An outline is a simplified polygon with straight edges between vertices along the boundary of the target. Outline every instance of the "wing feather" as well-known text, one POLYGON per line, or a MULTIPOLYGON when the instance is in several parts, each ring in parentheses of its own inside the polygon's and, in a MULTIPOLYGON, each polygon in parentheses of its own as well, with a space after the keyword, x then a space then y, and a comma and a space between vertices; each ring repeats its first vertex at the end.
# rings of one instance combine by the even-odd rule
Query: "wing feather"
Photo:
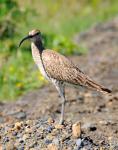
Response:
POLYGON ((50 50, 46 50, 42 53, 42 57, 45 68, 48 75, 52 78, 57 79, 61 81, 66 82, 73 84, 78 84, 83 85, 86 81, 87 76, 77 67, 67 58, 64 56, 54 51, 50 50))
POLYGON ((109 93, 112 91, 97 83, 92 80, 80 70, 78 66, 74 65, 69 59, 62 55, 54 51, 50 50, 44 50, 42 54, 42 58, 44 65, 46 71, 49 77, 56 79, 60 81, 66 82, 72 84, 78 85, 85 86, 92 89, 105 93, 109 93))

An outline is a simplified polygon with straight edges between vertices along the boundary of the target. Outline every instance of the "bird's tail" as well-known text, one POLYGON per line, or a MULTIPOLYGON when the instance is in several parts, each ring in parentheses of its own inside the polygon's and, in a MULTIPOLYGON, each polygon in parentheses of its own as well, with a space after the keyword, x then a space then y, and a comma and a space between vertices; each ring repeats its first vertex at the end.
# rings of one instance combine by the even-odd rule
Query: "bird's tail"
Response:
POLYGON ((106 88, 103 86, 95 82, 90 79, 87 79, 86 84, 87 86, 95 90, 99 91, 103 93, 111 93, 112 91, 110 89, 106 88))

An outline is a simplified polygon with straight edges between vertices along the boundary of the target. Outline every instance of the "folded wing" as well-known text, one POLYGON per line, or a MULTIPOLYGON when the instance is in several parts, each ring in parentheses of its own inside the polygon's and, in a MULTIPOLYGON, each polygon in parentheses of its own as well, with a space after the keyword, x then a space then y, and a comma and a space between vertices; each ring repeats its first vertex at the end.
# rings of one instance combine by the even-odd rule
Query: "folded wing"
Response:
POLYGON ((66 82, 71 84, 84 86, 103 92, 109 93, 112 92, 108 89, 100 85, 93 81, 86 75, 75 65, 67 58, 64 56, 54 51, 50 50, 44 50, 42 54, 42 58, 44 65, 46 71, 49 77, 56 79, 60 81, 66 82))

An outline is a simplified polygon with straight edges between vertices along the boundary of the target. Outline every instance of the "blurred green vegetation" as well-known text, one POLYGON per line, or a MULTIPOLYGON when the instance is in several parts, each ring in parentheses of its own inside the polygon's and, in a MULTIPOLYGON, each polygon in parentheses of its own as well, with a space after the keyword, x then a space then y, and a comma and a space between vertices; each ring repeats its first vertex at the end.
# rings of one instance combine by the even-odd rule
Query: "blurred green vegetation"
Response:
POLYGON ((25 1, 15 0, 0 0, 0 61, 0 100, 11 100, 15 99, 25 93, 36 88, 40 87, 46 83, 43 77, 41 76, 39 71, 34 67, 34 63, 30 51, 30 45, 27 41, 19 50, 17 46, 20 40, 31 30, 35 28, 40 29, 43 33, 44 43, 46 48, 52 48, 66 55, 77 54, 84 54, 87 52, 86 48, 82 45, 76 45, 73 40, 74 35, 89 28, 90 26, 99 22, 102 22, 111 18, 118 14, 118 0, 66 0, 45 0, 41 1, 37 0, 29 0, 25 1))

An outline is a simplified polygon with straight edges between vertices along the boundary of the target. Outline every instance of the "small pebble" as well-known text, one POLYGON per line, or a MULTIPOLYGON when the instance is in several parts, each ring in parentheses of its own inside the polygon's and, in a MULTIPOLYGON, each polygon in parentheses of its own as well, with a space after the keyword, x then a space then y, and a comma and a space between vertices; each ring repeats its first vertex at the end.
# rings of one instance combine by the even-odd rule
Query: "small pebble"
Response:
POLYGON ((46 139, 45 142, 46 146, 47 145, 52 143, 52 140, 46 139))
POLYGON ((58 150, 58 147, 54 144, 49 144, 47 148, 49 149, 47 150, 58 150))
POLYGON ((103 125, 107 125, 109 122, 105 120, 100 120, 99 123, 103 125))
POLYGON ((65 126, 58 124, 56 124, 55 127, 57 129, 61 129, 65 126))
POLYGON ((59 139, 58 138, 54 138, 53 141, 53 142, 55 145, 59 145, 59 139))
POLYGON ((49 127, 45 130, 48 131, 50 134, 51 132, 54 128, 53 126, 52 126, 47 126, 49 127))
POLYGON ((81 146, 82 142, 82 140, 80 138, 76 140, 76 144, 78 148, 81 146))
POLYGON ((29 135, 28 134, 24 134, 22 138, 24 141, 29 138, 29 135))
POLYGON ((30 128, 25 128, 25 132, 28 133, 32 133, 32 129, 30 128))
POLYGON ((24 122, 16 122, 14 128, 15 129, 20 130, 23 123, 24 122))
POLYGON ((22 133, 20 133, 16 135, 16 139, 17 137, 18 139, 22 137, 22 133))
POLYGON ((15 118, 20 119, 26 119, 26 113, 22 111, 15 113, 14 117, 15 115, 15 118))
POLYGON ((3 148, 1 144, 0 145, 0 150, 3 150, 3 148))
POLYGON ((48 139, 52 141, 54 138, 55 137, 50 134, 49 134, 45 137, 48 139))
POLYGON ((37 145, 37 142, 32 140, 29 145, 29 148, 33 148, 36 143, 37 145))
POLYGON ((53 129, 53 132, 52 130, 51 135, 55 136, 58 132, 58 130, 57 129, 53 129))
POLYGON ((15 148, 14 143, 10 141, 6 144, 5 148, 6 146, 6 150, 14 150, 15 148))
POLYGON ((36 125, 36 128, 39 128, 41 126, 38 122, 36 125))
POLYGON ((5 137, 3 140, 5 143, 8 142, 9 142, 9 137, 5 137))
POLYGON ((77 138, 80 137, 81 133, 81 126, 80 122, 76 122, 78 123, 73 124, 72 129, 72 133, 73 137, 77 138))
POLYGON ((20 143, 24 143, 24 141, 22 138, 20 139, 19 140, 20 143))
POLYGON ((50 124, 54 123, 54 120, 51 118, 50 117, 47 121, 49 125, 50 124))
POLYGON ((32 120, 27 120, 26 122, 27 126, 28 124, 32 124, 32 120))
POLYGON ((12 134, 13 136, 17 136, 17 132, 15 131, 13 131, 12 134))

